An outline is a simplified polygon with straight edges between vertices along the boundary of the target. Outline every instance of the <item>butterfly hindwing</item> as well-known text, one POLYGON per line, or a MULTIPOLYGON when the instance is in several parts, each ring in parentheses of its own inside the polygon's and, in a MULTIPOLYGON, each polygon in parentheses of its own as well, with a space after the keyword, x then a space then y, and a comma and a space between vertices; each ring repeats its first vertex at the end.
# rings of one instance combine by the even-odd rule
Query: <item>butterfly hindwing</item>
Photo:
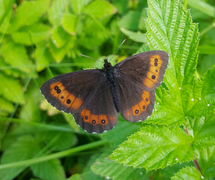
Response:
POLYGON ((114 106, 112 97, 108 88, 104 74, 99 70, 88 70, 69 73, 57 76, 51 79, 44 83, 41 87, 41 92, 50 104, 62 111, 73 114, 76 122, 85 130, 90 133, 95 132, 101 133, 106 130, 112 129, 117 123, 118 115, 114 106))
POLYGON ((168 54, 163 51, 149 51, 132 56, 126 59, 115 65, 117 73, 116 78, 118 88, 120 96, 120 112, 125 119, 129 121, 134 122, 145 120, 149 116, 150 116, 152 112, 154 107, 155 97, 155 90, 160 84, 163 79, 165 71, 167 67, 168 63, 168 54))

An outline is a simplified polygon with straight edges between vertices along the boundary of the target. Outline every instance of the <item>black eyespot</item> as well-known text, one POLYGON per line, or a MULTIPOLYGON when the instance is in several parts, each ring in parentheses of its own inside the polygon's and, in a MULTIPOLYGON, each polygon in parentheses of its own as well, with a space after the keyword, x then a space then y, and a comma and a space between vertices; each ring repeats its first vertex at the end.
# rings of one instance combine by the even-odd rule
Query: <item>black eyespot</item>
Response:
POLYGON ((153 64, 156 66, 158 66, 158 63, 156 62, 153 64))
POLYGON ((61 96, 61 99, 64 99, 64 96, 61 96))
POLYGON ((155 60, 154 58, 154 62, 158 62, 158 61, 157 57, 155 60))
POLYGON ((58 86, 55 86, 54 89, 57 90, 58 88, 58 86))
POLYGON ((154 79, 157 77, 154 75, 151 76, 153 80, 154 79))
POLYGON ((58 95, 61 91, 59 88, 57 91, 58 95))
POLYGON ((145 109, 145 105, 144 104, 142 108, 145 109))
POLYGON ((156 71, 157 72, 158 72, 157 68, 156 71))
POLYGON ((94 120, 92 120, 92 123, 95 124, 97 122, 94 120))
POLYGON ((66 104, 68 104, 72 103, 71 102, 70 98, 69 100, 68 98, 66 102, 68 103, 66 104))
POLYGON ((86 121, 88 118, 88 116, 85 116, 86 121))
POLYGON ((138 114, 139 112, 139 110, 135 110, 135 113, 138 114))
POLYGON ((148 102, 148 98, 144 99, 147 101, 145 102, 148 102))
POLYGON ((104 119, 100 121, 102 122, 100 123, 105 124, 105 120, 104 119))

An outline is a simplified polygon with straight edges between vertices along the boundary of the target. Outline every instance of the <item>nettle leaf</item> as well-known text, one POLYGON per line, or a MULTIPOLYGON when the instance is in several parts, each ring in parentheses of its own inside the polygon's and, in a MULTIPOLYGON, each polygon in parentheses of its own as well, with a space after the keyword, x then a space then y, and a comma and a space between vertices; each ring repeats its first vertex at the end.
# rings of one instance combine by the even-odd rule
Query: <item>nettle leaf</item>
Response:
POLYGON ((179 127, 171 127, 151 125, 147 125, 139 131, 130 136, 127 141, 121 144, 119 148, 118 148, 111 154, 109 158, 118 162, 122 163, 126 165, 140 168, 144 167, 148 171, 154 169, 163 168, 167 166, 170 166, 174 164, 179 162, 183 162, 192 160, 194 156, 194 152, 192 146, 190 146, 191 142, 192 142, 192 138, 187 136, 185 132, 179 127))
POLYGON ((182 180, 186 179, 193 180, 200 180, 204 178, 201 177, 201 173, 194 167, 187 167, 183 168, 172 177, 171 180, 182 180))
POLYGON ((193 86, 196 80, 194 78, 195 69, 197 64, 197 60, 198 32, 197 25, 192 22, 191 16, 189 12, 183 8, 182 4, 178 1, 174 0, 164 0, 160 1, 152 0, 148 0, 149 7, 147 12, 148 16, 146 21, 147 31, 147 39, 149 43, 150 49, 157 49, 167 51, 169 54, 170 61, 164 78, 164 82, 168 90, 162 88, 162 86, 159 87, 156 92, 156 100, 157 102, 155 106, 156 113, 153 113, 151 117, 145 122, 149 123, 153 123, 169 125, 180 125, 186 123, 185 117, 190 108, 190 104, 187 102, 191 102, 193 98, 190 91, 195 90, 193 86))

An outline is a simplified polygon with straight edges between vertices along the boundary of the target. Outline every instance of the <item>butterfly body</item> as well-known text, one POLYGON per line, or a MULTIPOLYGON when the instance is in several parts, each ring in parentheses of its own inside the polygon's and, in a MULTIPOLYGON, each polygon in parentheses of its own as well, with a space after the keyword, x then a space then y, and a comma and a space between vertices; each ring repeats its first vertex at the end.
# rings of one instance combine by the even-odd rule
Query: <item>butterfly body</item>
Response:
POLYGON ((98 69, 79 71, 65 74, 57 76, 44 83, 41 87, 41 92, 50 104, 51 104, 58 109, 68 113, 72 113, 77 123, 85 130, 90 133, 94 132, 99 133, 112 129, 117 123, 118 119, 118 112, 120 112, 123 118, 131 122, 135 122, 145 120, 152 112, 155 100, 155 90, 160 84, 163 79, 168 62, 168 54, 163 51, 149 51, 132 56, 124 60, 113 66, 106 60, 104 60, 104 65, 103 69, 98 69))

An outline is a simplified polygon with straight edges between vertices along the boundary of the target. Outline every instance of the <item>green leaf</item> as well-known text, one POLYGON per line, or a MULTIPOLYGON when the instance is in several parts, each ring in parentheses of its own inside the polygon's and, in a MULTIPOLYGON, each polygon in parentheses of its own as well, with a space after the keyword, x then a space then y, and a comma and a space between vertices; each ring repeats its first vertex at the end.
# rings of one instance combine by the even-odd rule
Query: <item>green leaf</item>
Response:
POLYGON ((76 37, 74 36, 69 36, 66 42, 62 47, 58 48, 53 44, 52 40, 51 42, 50 40, 48 45, 51 52, 52 57, 54 58, 56 62, 61 62, 66 54, 69 52, 70 48, 74 47, 76 41, 76 37))
POLYGON ((48 48, 47 47, 47 42, 42 42, 44 43, 40 43, 37 47, 35 51, 35 54, 34 54, 36 61, 36 67, 37 71, 40 71, 44 69, 49 63, 54 62, 54 58, 50 55, 52 54, 50 53, 48 48))
POLYGON ((119 24, 120 27, 126 29, 136 31, 134 30, 138 30, 139 23, 141 19, 141 13, 136 11, 129 11, 128 14, 124 15, 121 19, 118 24, 119 24))
POLYGON ((58 159, 55 159, 51 160, 40 163, 35 164, 31 166, 32 172, 33 170, 34 175, 42 179, 60 180, 66 179, 65 177, 65 173, 63 168, 59 160, 58 159))
POLYGON ((135 169, 132 167, 125 166, 122 164, 117 163, 108 159, 109 153, 108 154, 106 149, 106 153, 102 154, 91 167, 92 171, 95 173, 104 177, 109 178, 116 180, 121 180, 121 179, 125 180, 138 179, 148 179, 149 174, 147 174, 145 169, 141 169, 137 168, 135 169))
POLYGON ((215 177, 215 164, 214 166, 215 158, 215 148, 214 146, 210 146, 212 147, 204 148, 199 147, 196 151, 196 156, 198 159, 198 163, 204 178, 205 179, 210 179, 211 177, 215 177))
MULTIPOLYGON (((2 165, 7 163, 18 162, 23 160, 30 159, 36 155, 40 150, 40 148, 34 138, 30 136, 26 135, 27 136, 23 136, 15 141, 13 143, 4 153, 1 159, 1 163, 2 165)), ((5 169, 0 170, 0 179, 3 180, 10 180, 15 178, 18 174, 24 170, 27 166, 22 166, 20 167, 13 167, 5 169)))
MULTIPOLYGON (((80 177, 82 178, 80 179, 86 180, 90 179, 97 180, 105 180, 105 178, 100 176, 100 175, 95 174, 91 169, 91 167, 92 165, 99 156, 99 154, 95 153, 97 154, 92 155, 90 159, 86 165, 84 170, 80 177)), ((73 178, 71 179, 73 180, 73 178)))
POLYGON ((200 54, 210 54, 214 55, 215 53, 215 46, 206 45, 202 45, 198 47, 198 51, 200 51, 200 54))
POLYGON ((38 21, 41 16, 48 10, 50 2, 49 0, 39 0, 35 1, 25 1, 17 8, 17 12, 16 15, 11 24, 9 27, 8 31, 11 33, 16 31, 19 28, 23 26, 26 26, 31 25, 37 21, 38 21))
POLYGON ((7 33, 8 26, 10 25, 10 17, 9 13, 10 14, 12 10, 12 6, 14 2, 14 0, 9 1, 7 0, 1 0, 0 3, 0 32, 5 33, 7 33))
POLYGON ((25 47, 19 44, 13 43, 15 42, 9 41, 11 42, 4 43, 1 48, 1 53, 4 58, 5 61, 15 68, 22 71, 26 73, 30 73, 31 71, 32 66, 32 62, 28 59, 27 53, 25 47))
POLYGON ((52 24, 56 26, 60 24, 61 18, 62 18, 66 8, 70 1, 71 0, 54 0, 56 1, 52 1, 51 7, 49 8, 48 13, 49 20, 52 24))
POLYGON ((87 4, 92 0, 71 0, 72 9, 74 13, 78 15, 79 14, 81 13, 85 6, 87 6, 87 4))
POLYGON ((129 135, 134 133, 140 130, 141 124, 142 123, 133 123, 122 120, 121 119, 123 118, 121 118, 116 126, 110 131, 108 131, 102 134, 102 138, 109 141, 111 145, 112 148, 116 148, 122 143, 126 140, 129 135))
POLYGON ((19 30, 12 34, 12 37, 16 43, 18 43, 28 45, 32 45, 40 42, 47 39, 49 37, 50 33, 50 28, 48 26, 41 24, 37 23, 39 24, 35 24, 21 28, 19 30))
POLYGON ((1 97, 0 98, 0 112, 1 114, 4 110, 4 112, 12 113, 14 109, 14 108, 13 104, 9 101, 8 101, 5 99, 1 97))
POLYGON ((65 30, 70 34, 72 35, 76 35, 76 30, 78 23, 78 17, 72 14, 68 13, 67 13, 63 15, 61 22, 62 26, 64 29, 65 30))
POLYGON ((98 18, 102 18, 102 17, 114 14, 118 11, 117 10, 113 5, 106 1, 102 0, 95 0, 93 1, 89 4, 87 5, 83 11, 83 13, 85 13, 93 17, 98 18))
POLYGON ((192 142, 192 138, 187 136, 185 132, 181 128, 177 127, 156 126, 151 125, 147 125, 141 129, 141 131, 135 133, 128 138, 128 140, 121 144, 119 148, 118 148, 111 154, 109 158, 125 165, 141 168, 145 167, 147 171, 154 169, 163 168, 168 166, 172 166, 173 164, 180 163, 192 160, 194 157, 194 152, 190 144, 192 142))
POLYGON ((215 147, 215 143, 214 145, 215 139, 215 130, 214 132, 215 124, 215 117, 213 116, 202 116, 204 117, 192 119, 190 122, 191 122, 189 132, 194 138, 193 145, 194 146, 196 150, 200 150, 203 148, 215 147))
POLYGON ((192 167, 187 167, 183 168, 172 177, 171 180, 182 180, 186 179, 193 180, 200 180, 202 179, 201 174, 196 168, 192 167))
POLYGON ((46 142, 50 142, 54 139, 55 139, 53 144, 51 146, 50 144, 50 149, 52 149, 52 151, 62 151, 70 148, 76 144, 77 143, 77 139, 74 133, 70 132, 52 131, 46 131, 48 132, 43 132, 37 135, 38 140, 41 141, 46 142), (57 147, 56 145, 57 143, 57 147))
POLYGON ((198 29, 196 24, 192 23, 191 15, 188 11, 184 9, 180 2, 175 0, 164 0, 160 1, 154 0, 149 0, 148 5, 149 7, 147 12, 148 16, 147 21, 146 19, 147 32, 146 36, 151 50, 152 49, 163 50, 169 52, 169 64, 164 77, 165 89, 160 86, 156 91, 156 98, 155 113, 145 122, 152 123, 170 125, 179 125, 187 123, 185 118, 188 114, 189 110, 193 107, 197 100, 197 98, 193 96, 197 94, 199 89, 195 89, 196 84, 199 82, 194 78, 198 54, 197 50, 198 40, 198 29))
POLYGON ((197 0, 189 0, 188 3, 188 5, 198 10, 199 11, 204 13, 212 17, 215 17, 215 8, 211 5, 201 0, 195 1, 197 0))
POLYGON ((24 98, 23 94, 22 87, 17 80, 9 76, 3 75, 5 74, 0 73, 0 95, 1 95, 6 99, 10 101, 15 103, 19 103, 23 104, 24 102, 24 98))
POLYGON ((66 44, 69 39, 70 41, 70 37, 71 35, 66 32, 61 26, 56 26, 52 32, 52 41, 54 45, 58 48, 60 48, 66 44))
POLYGON ((144 34, 140 32, 134 32, 127 30, 123 28, 119 29, 132 40, 136 42, 140 42, 144 43, 148 42, 146 40, 145 34, 144 34))

